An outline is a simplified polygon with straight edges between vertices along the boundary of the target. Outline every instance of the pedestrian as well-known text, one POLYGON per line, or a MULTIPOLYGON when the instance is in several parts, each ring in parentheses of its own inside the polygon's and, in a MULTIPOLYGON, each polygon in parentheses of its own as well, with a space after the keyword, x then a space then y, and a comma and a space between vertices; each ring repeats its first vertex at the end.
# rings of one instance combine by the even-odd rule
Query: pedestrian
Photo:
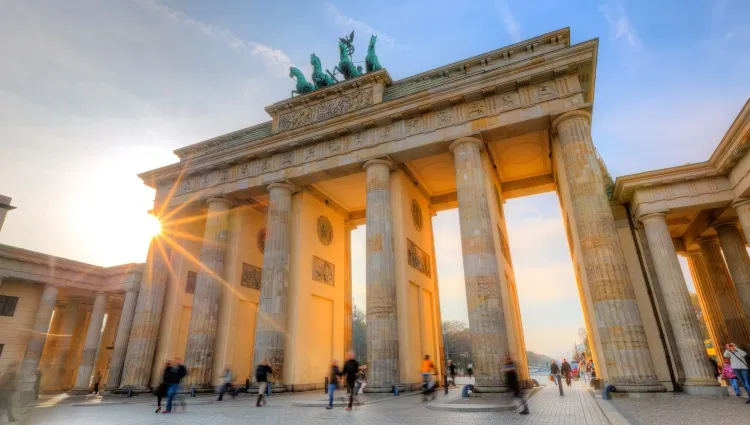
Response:
POLYGON ((434 364, 430 359, 430 355, 425 355, 423 360, 421 366, 420 372, 422 377, 423 393, 423 401, 427 401, 428 395, 432 394, 431 398, 434 399, 435 398, 434 389, 434 382, 432 378, 431 372, 436 370, 434 364))
POLYGON ((520 399, 523 409, 520 413, 521 415, 525 415, 529 414, 528 406, 525 398, 523 389, 520 384, 517 372, 517 368, 515 363, 512 359, 510 355, 507 355, 504 369, 506 384, 510 392, 512 393, 512 397, 520 399))
POLYGON ((560 368, 557 364, 555 360, 553 360, 551 365, 550 368, 550 374, 553 379, 553 380, 559 388, 559 392, 560 396, 564 395, 563 391, 561 375, 560 374, 560 368))
POLYGON ((739 348, 733 342, 725 345, 726 350, 723 354, 724 358, 729 358, 731 367, 740 382, 744 387, 748 393, 748 399, 745 403, 750 404, 750 371, 749 371, 746 357, 747 353, 739 348))
POLYGON ((19 366, 19 362, 12 362, 7 368, 4 373, 0 378, 0 408, 5 409, 9 422, 16 422, 12 409, 13 401, 17 387, 17 383, 18 379, 17 370, 19 366))
POLYGON ((169 361, 165 361, 163 366, 162 377, 161 381, 158 387, 156 392, 157 398, 157 408, 155 413, 159 413, 162 408, 162 398, 166 398, 168 386, 166 382, 167 382, 167 374, 170 372, 171 364, 169 361))
POLYGON ((234 391, 232 391, 232 382, 233 378, 231 370, 228 366, 224 372, 222 376, 222 384, 220 387, 219 395, 217 401, 223 401, 223 396, 228 390, 234 399, 236 395, 234 391))
POLYGON ((339 378, 342 374, 339 368, 335 359, 332 359, 330 369, 328 387, 328 404, 325 409, 332 409, 334 396, 335 391, 339 386, 338 382, 339 378))
POLYGON ((710 356, 707 358, 712 366, 712 369, 714 373, 714 379, 718 379, 720 375, 721 375, 723 370, 723 366, 719 366, 719 365, 714 357, 710 356))
POLYGON ((588 377, 587 373, 588 369, 588 362, 584 359, 579 366, 579 376, 584 380, 584 384, 588 384, 588 377))
POLYGON ((470 361, 470 363, 468 363, 467 368, 466 370, 469 377, 470 378, 472 378, 473 372, 473 365, 470 361))
POLYGON ((366 374, 363 366, 360 366, 359 370, 357 374, 357 378, 355 387, 355 391, 354 392, 357 396, 363 384, 365 383, 366 379, 366 374))
POLYGON ((94 389, 93 391, 95 395, 99 395, 99 389, 102 378, 102 374, 98 369, 95 375, 93 381, 94 385, 94 389))
POLYGON ((456 381, 455 376, 456 378, 456 366, 451 359, 450 361, 449 359, 448 367, 451 380, 451 384, 456 387, 456 381))
POLYGON ((569 363, 568 364, 567 359, 564 358, 561 367, 561 372, 563 376, 565 379, 566 384, 569 388, 571 385, 571 367, 569 363))
POLYGON ((352 409, 355 392, 355 387, 358 378, 360 365, 355 358, 355 353, 351 352, 347 353, 348 358, 343 367, 343 373, 346 379, 347 390, 350 394, 348 407, 345 409, 350 412, 352 409))
POLYGON ((731 366, 730 359, 725 357, 723 360, 723 367, 722 371, 721 376, 726 382, 726 383, 731 385, 735 392, 736 396, 740 397, 741 395, 740 389, 738 384, 737 377, 731 366))
POLYGON ((272 371, 271 367, 268 365, 268 361, 264 359, 259 364, 256 369, 255 376, 258 383, 258 396, 256 406, 257 407, 265 406, 266 402, 265 398, 268 385, 268 378, 272 371))
POLYGON ((42 380, 42 371, 39 369, 37 369, 34 375, 35 376, 34 387, 34 395, 33 393, 34 400, 38 400, 39 396, 41 380, 42 380))
MULTIPOLYGON (((182 360, 178 358, 175 358, 169 370, 166 374, 165 381, 167 385, 167 403, 166 410, 163 411, 164 414, 171 413, 172 409, 173 400, 178 392, 181 380, 188 374, 186 367, 182 364, 182 360)), ((185 408, 185 404, 184 399, 180 398, 183 411, 185 408)))

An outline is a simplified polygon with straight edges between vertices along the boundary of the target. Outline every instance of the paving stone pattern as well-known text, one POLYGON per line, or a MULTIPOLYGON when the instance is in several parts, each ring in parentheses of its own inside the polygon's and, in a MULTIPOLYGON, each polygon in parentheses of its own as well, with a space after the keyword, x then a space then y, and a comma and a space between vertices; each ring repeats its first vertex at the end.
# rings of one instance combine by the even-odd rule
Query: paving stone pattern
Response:
MULTIPOLYGON (((555 387, 547 386, 530 399, 531 415, 521 416, 516 412, 471 413, 433 411, 425 408, 418 396, 397 397, 392 400, 355 407, 354 411, 348 412, 341 408, 330 410, 322 408, 292 407, 292 401, 308 398, 312 400, 321 398, 321 394, 290 394, 271 397, 267 406, 263 408, 254 408, 254 399, 248 396, 241 396, 234 400, 228 399, 220 403, 212 403, 210 398, 188 399, 187 411, 164 415, 154 413, 155 399, 136 403, 90 407, 74 406, 68 403, 52 407, 34 409, 18 423, 54 425, 70 424, 83 425, 102 425, 175 424, 186 425, 216 423, 224 425, 256 423, 269 424, 368 424, 387 425, 391 424, 470 425, 492 424, 545 425, 590 425, 608 424, 592 397, 581 383, 567 389, 565 397, 560 397, 555 387)), ((460 389, 452 389, 450 398, 460 389)), ((444 397, 441 392, 437 399, 444 397)))
POLYGON ((618 411, 634 425, 665 425, 722 424, 745 424, 750 423, 750 405, 745 404, 746 398, 733 395, 720 400, 712 397, 689 396, 682 394, 664 394, 653 397, 634 399, 612 399, 614 404, 618 411))

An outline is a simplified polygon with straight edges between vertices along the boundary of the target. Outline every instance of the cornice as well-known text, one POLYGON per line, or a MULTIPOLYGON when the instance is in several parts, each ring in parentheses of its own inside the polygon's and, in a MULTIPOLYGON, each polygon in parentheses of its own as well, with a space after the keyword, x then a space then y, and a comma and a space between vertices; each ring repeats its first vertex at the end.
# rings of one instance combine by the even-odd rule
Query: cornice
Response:
POLYGON ((575 73, 582 67, 590 69, 597 46, 598 40, 591 40, 576 45, 531 57, 527 59, 481 73, 470 75, 462 79, 400 98, 374 105, 358 111, 353 116, 347 114, 252 141, 228 145, 217 150, 192 159, 172 164, 139 174, 140 179, 153 188, 158 184, 176 179, 184 171, 184 176, 192 176, 204 170, 212 170, 226 162, 252 158, 263 158, 290 149, 297 149, 309 144, 333 139, 360 129, 395 120, 405 119, 423 112, 453 104, 467 102, 517 88, 520 80, 529 84, 553 79, 564 64, 575 73))

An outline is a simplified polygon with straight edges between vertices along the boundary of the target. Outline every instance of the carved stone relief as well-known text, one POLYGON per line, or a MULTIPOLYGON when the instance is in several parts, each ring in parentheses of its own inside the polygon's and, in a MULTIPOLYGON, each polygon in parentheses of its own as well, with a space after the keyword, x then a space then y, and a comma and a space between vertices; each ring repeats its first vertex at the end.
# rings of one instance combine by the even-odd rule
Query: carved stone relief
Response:
POLYGON ((418 231, 421 231, 423 227, 423 217, 420 205, 416 200, 412 200, 411 205, 411 211, 413 223, 415 227, 418 231))
POLYGON ((246 287, 252 289, 260 290, 261 281, 262 275, 262 269, 256 266, 244 263, 243 262, 241 281, 241 286, 246 287))
MULTIPOLYGON (((520 90, 516 90, 500 93, 466 103, 459 102, 454 105, 434 112, 430 111, 401 120, 394 117, 392 122, 337 138, 301 147, 289 152, 284 152, 238 164, 231 169, 216 171, 186 178, 179 187, 179 194, 195 191, 205 187, 276 171, 282 169, 362 149, 461 122, 528 106, 535 103, 561 97, 554 80, 533 85, 528 85, 521 88, 524 98, 522 102, 520 90)), ((372 104, 372 88, 307 107, 308 115, 301 114, 303 110, 289 112, 280 117, 280 130, 296 128, 301 122, 321 120, 329 114, 333 116, 372 104), (291 116, 296 114, 301 116, 293 121, 291 116)), ((574 92, 563 99, 564 107, 576 106, 582 103, 580 95, 574 92)))
POLYGON ((316 122, 326 120, 373 104, 373 91, 371 87, 367 89, 358 91, 308 107, 295 111, 284 114, 279 116, 278 129, 279 132, 286 131, 316 122))
POLYGON ((407 238, 407 246, 408 264, 428 277, 431 277, 431 264, 429 255, 427 254, 415 244, 407 238))
POLYGON ((324 245, 328 245, 331 243, 333 236, 333 229, 330 220, 324 216, 319 216, 317 223, 317 231, 320 242, 324 245))
POLYGON ((334 286, 335 270, 335 265, 324 260, 314 255, 313 257, 312 279, 319 282, 334 286))
POLYGON ((266 234, 266 229, 264 228, 258 231, 256 243, 258 248, 261 253, 264 253, 265 248, 266 234))

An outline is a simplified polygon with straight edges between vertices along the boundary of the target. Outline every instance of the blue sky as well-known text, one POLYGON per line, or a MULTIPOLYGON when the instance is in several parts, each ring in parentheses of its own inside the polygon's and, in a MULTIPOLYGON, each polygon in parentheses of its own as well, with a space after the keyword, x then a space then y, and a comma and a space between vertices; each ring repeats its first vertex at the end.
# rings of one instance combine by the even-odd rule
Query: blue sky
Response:
MULTIPOLYGON (((140 232, 153 195, 134 174, 175 161, 173 149, 269 119, 262 108, 287 97, 294 84, 287 76, 290 64, 305 68, 313 51, 329 69, 337 59, 336 38, 354 30, 358 54, 363 57, 369 33, 379 34, 378 56, 394 80, 569 25, 573 43, 600 38, 593 129, 594 139, 613 176, 706 160, 750 94, 750 3, 743 1, 436 1, 426 2, 390 1, 346 2, 304 1, 92 0, 7 0, 0 16, 0 58, 0 193, 11 196, 19 209, 11 214, 0 236, 0 242, 102 265, 144 260, 148 237, 140 232)), ((548 194, 507 202, 510 239, 529 349, 561 356, 568 350, 582 321, 556 196, 548 194), (541 320, 555 316, 554 326, 541 320)), ((444 319, 466 319, 457 229, 456 211, 441 213, 435 219, 444 319)), ((364 282, 362 229, 354 232, 354 282, 364 282)))

